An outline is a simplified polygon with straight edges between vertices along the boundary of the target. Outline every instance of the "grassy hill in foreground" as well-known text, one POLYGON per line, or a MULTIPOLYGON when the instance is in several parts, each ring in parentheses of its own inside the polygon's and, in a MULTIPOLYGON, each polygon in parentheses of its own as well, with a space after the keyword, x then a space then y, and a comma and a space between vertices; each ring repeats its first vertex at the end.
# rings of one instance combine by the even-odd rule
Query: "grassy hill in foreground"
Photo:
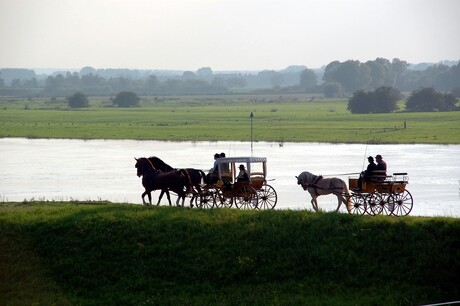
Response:
POLYGON ((460 219, 443 217, 406 217, 402 218, 358 216, 330 213, 317 214, 305 211, 243 211, 232 209, 202 210, 120 204, 76 205, 71 203, 39 202, 33 203, 0 203, 0 305, 306 305, 416 305, 460 299, 460 219))

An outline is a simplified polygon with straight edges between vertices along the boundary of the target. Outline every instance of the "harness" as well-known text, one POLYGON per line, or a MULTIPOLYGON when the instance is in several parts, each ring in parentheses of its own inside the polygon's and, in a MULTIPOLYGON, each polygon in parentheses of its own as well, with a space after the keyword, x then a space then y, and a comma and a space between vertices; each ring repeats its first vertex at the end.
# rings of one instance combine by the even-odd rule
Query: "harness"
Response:
POLYGON ((314 176, 313 179, 311 183, 307 183, 307 187, 309 188, 313 188, 316 196, 319 196, 318 189, 318 188, 324 190, 342 189, 344 187, 342 186, 336 186, 331 180, 329 187, 329 189, 327 189, 320 187, 317 185, 323 178, 324 177, 320 175, 318 176, 314 176))
POLYGON ((307 183, 307 187, 309 188, 313 188, 316 195, 316 196, 320 196, 319 195, 317 188, 317 183, 323 178, 320 174, 319 176, 314 176, 312 181, 311 183, 307 183))

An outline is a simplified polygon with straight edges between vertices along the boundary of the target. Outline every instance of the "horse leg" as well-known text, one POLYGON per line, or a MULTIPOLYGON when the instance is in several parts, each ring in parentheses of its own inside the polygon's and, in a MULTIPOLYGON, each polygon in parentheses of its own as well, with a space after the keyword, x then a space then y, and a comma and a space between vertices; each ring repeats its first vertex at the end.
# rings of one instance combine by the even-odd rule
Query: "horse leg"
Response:
POLYGON ((170 207, 172 205, 169 191, 170 190, 166 189, 163 191, 166 193, 169 204, 170 207))
POLYGON ((180 195, 178 195, 178 197, 176 201, 176 206, 180 206, 184 207, 185 197, 183 197, 180 195), (182 199, 182 205, 179 204, 181 197, 182 199))
POLYGON ((151 204, 151 193, 146 190, 143 194, 142 192, 142 194, 141 198, 142 196, 143 205, 148 205, 146 201, 145 200, 145 195, 148 195, 149 201, 150 206, 151 204))
POLYGON ((343 200, 342 199, 340 195, 337 195, 338 202, 338 206, 337 207, 336 212, 338 212, 343 200))
POLYGON ((190 203, 190 207, 193 208, 194 204, 193 206, 193 200, 197 199, 201 195, 202 191, 200 186, 199 185, 198 183, 196 186, 195 184, 195 189, 192 189, 192 195, 190 203))
POLYGON ((158 207, 160 204, 160 202, 165 192, 166 191, 162 190, 161 191, 157 204, 158 207))
POLYGON ((318 212, 318 208, 317 203, 316 196, 312 196, 312 201, 311 199, 312 206, 315 212, 318 212))

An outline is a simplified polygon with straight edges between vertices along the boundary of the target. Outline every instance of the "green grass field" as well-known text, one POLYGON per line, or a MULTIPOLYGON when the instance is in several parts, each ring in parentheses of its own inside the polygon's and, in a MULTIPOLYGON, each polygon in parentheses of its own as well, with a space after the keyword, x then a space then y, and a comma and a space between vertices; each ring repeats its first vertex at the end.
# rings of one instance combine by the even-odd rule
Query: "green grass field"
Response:
POLYGON ((356 115, 347 111, 347 101, 308 100, 306 96, 266 96, 232 96, 196 97, 164 98, 143 97, 141 107, 125 109, 112 108, 108 99, 94 98, 90 99, 90 108, 75 110, 69 109, 64 99, 52 101, 43 99, 19 100, 10 100, 4 99, 0 101, 0 137, 115 139, 170 140, 212 141, 219 140, 250 141, 250 113, 254 113, 253 126, 253 141, 356 143, 417 143, 456 144, 460 143, 460 112, 445 112, 413 113, 399 112, 387 114, 356 115))
POLYGON ((313 213, 305 211, 245 211, 230 209, 205 210, 104 203, 80 204, 49 202, 31 202, 27 203, 0 203, 0 305, 292 305, 417 305, 458 300, 460 296, 460 268, 459 255, 460 219, 443 217, 413 217, 395 218, 383 216, 373 217, 331 213, 313 213))

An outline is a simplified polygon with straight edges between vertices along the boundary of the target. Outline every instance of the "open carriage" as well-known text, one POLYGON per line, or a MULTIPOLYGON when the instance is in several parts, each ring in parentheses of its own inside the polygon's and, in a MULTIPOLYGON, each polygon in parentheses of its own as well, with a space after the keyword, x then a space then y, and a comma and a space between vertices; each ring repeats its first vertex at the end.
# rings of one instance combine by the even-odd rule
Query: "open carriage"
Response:
POLYGON ((413 199, 411 194, 406 188, 409 179, 407 173, 395 173, 391 176, 387 176, 383 174, 376 173, 367 181, 363 181, 361 189, 357 191, 358 183, 358 178, 349 177, 349 187, 352 191, 351 198, 352 206, 348 211, 353 214, 365 214, 376 215, 381 214, 399 216, 403 216, 407 215, 411 212, 413 205, 413 199))
POLYGON ((273 209, 277 202, 277 194, 274 188, 267 184, 266 176, 267 174, 267 161, 265 157, 230 157, 228 158, 221 158, 216 161, 218 171, 211 178, 211 182, 204 186, 199 201, 198 206, 203 208, 220 207, 230 207, 234 206, 240 209, 273 209), (243 164, 249 177, 249 182, 237 182, 238 168, 239 164, 243 164))

